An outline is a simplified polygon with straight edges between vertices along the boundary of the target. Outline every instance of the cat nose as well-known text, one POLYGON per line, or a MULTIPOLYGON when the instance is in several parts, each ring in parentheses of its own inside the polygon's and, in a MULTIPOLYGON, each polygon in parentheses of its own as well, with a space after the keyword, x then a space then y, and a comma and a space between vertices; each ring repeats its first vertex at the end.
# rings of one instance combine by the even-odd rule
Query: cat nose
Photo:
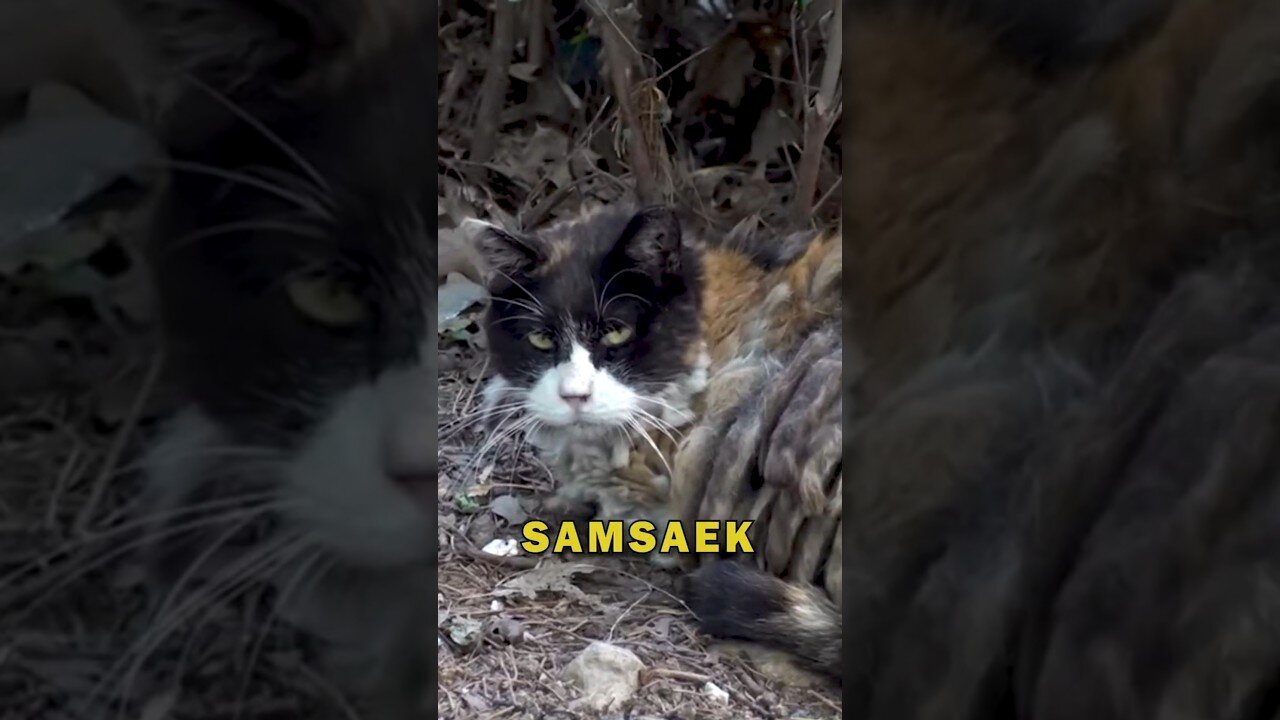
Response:
POLYGON ((437 457, 434 439, 435 431, 434 423, 426 407, 415 407, 397 412, 385 430, 383 452, 385 471, 390 480, 413 496, 432 501, 437 477, 437 457))
POLYGON ((568 391, 561 389, 560 394, 563 401, 575 410, 580 410, 589 401, 591 396, 589 390, 583 391, 568 391))

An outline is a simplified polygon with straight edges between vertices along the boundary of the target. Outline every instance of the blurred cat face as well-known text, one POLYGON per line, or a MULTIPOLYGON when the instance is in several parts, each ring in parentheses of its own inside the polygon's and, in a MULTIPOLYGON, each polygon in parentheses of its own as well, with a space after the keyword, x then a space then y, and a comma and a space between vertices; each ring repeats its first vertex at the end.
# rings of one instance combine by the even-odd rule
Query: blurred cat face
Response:
MULTIPOLYGON (((215 455, 219 445, 271 460, 244 467, 222 466, 176 479, 158 473, 155 481, 174 502, 214 492, 205 486, 234 475, 237 484, 274 494, 289 531, 356 565, 384 566, 426 560, 434 539, 430 512, 435 474, 435 237, 427 222, 435 195, 435 146, 428 132, 436 108, 423 86, 434 76, 428 20, 398 28, 399 39, 345 60, 326 44, 313 48, 311 32, 254 23, 252 12, 235 9, 244 25, 222 24, 273 48, 244 85, 221 86, 215 74, 206 75, 211 87, 190 89, 174 109, 169 147, 176 168, 152 241, 152 256, 170 353, 193 402, 191 422, 176 425, 174 442, 195 454, 215 455), (313 68, 312 77, 298 79, 297 67, 313 68)), ((359 37, 363 15, 382 11, 355 3, 334 3, 305 22, 326 22, 359 37)), ((211 47, 238 49, 237 38, 210 37, 211 47)))

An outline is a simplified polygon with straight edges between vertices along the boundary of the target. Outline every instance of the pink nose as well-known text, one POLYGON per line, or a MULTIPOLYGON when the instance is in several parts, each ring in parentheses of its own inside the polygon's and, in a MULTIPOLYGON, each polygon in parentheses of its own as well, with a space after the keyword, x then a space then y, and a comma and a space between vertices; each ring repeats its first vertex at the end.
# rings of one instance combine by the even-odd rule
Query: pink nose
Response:
POLYGON ((560 395, 563 401, 570 406, 570 408, 576 411, 581 409, 590 399, 590 394, 577 393, 571 394, 561 391, 560 395))

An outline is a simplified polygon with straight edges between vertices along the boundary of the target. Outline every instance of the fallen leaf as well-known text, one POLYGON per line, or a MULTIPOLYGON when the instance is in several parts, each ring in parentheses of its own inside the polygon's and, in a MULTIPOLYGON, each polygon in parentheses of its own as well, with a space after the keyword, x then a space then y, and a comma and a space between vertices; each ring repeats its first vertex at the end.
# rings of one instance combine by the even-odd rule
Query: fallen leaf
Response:
POLYGON ((540 68, 536 63, 522 62, 520 63, 512 63, 508 69, 508 73, 515 78, 526 82, 530 82, 534 81, 540 68))
POLYGON ((586 597, 582 590, 572 583, 572 577, 578 574, 587 574, 596 571, 597 567, 584 563, 546 562, 528 571, 501 583, 494 593, 505 596, 519 594, 529 599, 534 599, 539 592, 554 592, 567 594, 579 599, 586 597))
MULTIPOLYGON (((466 311, 482 302, 487 296, 486 290, 460 273, 450 273, 438 290, 438 323, 442 332, 454 324, 466 311)), ((470 325, 474 320, 468 317, 465 324, 470 325)))
POLYGON ((471 243, 467 232, 461 228, 442 229, 438 230, 437 240, 439 252, 438 278, 447 278, 455 273, 478 285, 483 282, 480 261, 471 243))
POLYGON ((524 523, 528 517, 516 496, 508 495, 503 495, 494 499, 491 505, 492 512, 506 520, 513 525, 518 525, 524 523))
MULTIPOLYGON (((121 177, 139 173, 143 167, 159 156, 158 144, 140 128, 109 115, 73 89, 59 85, 43 85, 31 91, 27 117, 18 126, 0 135, 0 273, 24 262, 33 251, 27 239, 57 223, 66 212, 121 177)), ((67 246, 58 249, 61 257, 51 257, 51 248, 42 248, 45 263, 65 264, 85 256, 97 248, 93 234, 69 240, 67 246), (81 241, 94 247, 79 247, 81 241)))
POLYGON ((447 631, 449 639, 458 646, 465 648, 474 646, 478 641, 482 633, 483 625, 481 621, 471 618, 458 616, 450 619, 448 623, 447 631))
POLYGON ((467 704, 473 710, 479 713, 489 713, 492 709, 491 704, 483 698, 471 692, 463 692, 462 697, 467 704))

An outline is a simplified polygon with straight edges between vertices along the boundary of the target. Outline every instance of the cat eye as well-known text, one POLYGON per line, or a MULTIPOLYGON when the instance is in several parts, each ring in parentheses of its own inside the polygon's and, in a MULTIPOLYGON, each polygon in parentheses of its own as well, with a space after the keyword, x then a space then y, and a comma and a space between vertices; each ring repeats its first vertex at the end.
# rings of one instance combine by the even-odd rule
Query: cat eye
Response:
POLYGON ((604 334, 602 340, 606 346, 618 346, 628 341, 632 335, 632 329, 626 326, 619 326, 604 334))
POLYGON ((541 331, 534 331, 529 333, 527 337, 531 345, 537 349, 543 351, 550 351, 554 346, 554 339, 548 334, 541 331))
POLYGON ((295 276, 288 281, 286 288, 290 300, 297 310, 313 320, 330 327, 347 328, 360 323, 365 319, 367 312, 366 304, 353 287, 342 279, 326 273, 309 273, 295 276))

